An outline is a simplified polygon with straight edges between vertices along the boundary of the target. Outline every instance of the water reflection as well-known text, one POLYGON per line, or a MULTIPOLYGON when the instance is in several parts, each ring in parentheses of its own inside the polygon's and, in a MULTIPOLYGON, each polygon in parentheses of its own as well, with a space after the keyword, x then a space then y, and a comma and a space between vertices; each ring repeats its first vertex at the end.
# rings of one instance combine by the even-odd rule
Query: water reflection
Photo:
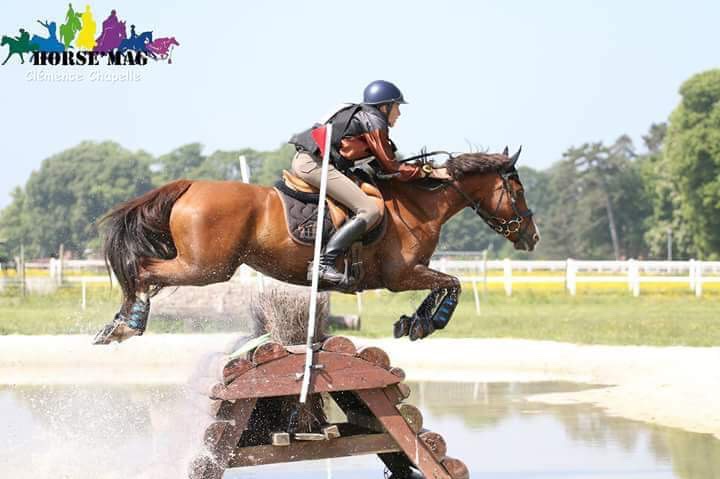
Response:
MULTIPOLYGON (((537 383, 433 383, 411 384, 413 395, 410 399, 437 418, 453 418, 462 422, 467 429, 477 432, 495 432, 513 422, 525 423, 523 435, 532 434, 531 425, 538 417, 552 418, 555 427, 559 426, 571 442, 584 445, 596 451, 617 449, 626 453, 630 457, 646 450, 653 458, 656 469, 648 477, 673 477, 687 479, 720 477, 720 442, 711 435, 692 433, 606 415, 601 409, 581 404, 561 405, 550 405, 525 401, 526 396, 551 392, 573 392, 595 387, 570 383, 541 382, 537 383)), ((543 435, 537 435, 532 441, 543 441, 543 435)), ((547 426, 547 434, 554 428, 547 426)))
MULTIPOLYGON (((720 476, 720 442, 708 435, 690 433, 607 416, 599 409, 584 405, 547 405, 525 401, 529 394, 578 391, 592 386, 546 382, 542 383, 434 383, 410 384, 413 391, 409 401, 423 409, 426 427, 443 434, 449 445, 449 453, 466 461, 474 478, 597 478, 601 477, 706 479, 720 476)), ((201 399, 180 387, 95 387, 46 386, 0 388, 0 477, 65 478, 185 478, 185 466, 200 446, 203 430, 210 420, 200 414, 201 399)), ((381 466, 373 456, 329 461, 317 461, 300 465, 278 465, 225 473, 227 478, 286 478, 290 472, 295 479, 324 477, 345 478, 381 478, 381 466)))

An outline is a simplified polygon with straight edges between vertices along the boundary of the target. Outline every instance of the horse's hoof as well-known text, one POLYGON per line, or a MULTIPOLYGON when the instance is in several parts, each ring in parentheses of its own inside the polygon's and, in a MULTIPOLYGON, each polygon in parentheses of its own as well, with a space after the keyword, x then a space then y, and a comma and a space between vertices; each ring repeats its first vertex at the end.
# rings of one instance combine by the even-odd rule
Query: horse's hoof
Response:
POLYGON ((115 320, 114 321, 104 326, 96 335, 93 341, 93 345, 106 345, 116 341, 119 343, 134 336, 142 335, 143 331, 131 328, 124 320, 115 320))
POLYGON ((426 317, 415 315, 412 322, 410 326, 409 337, 410 341, 414 341, 418 339, 422 339, 428 336, 434 332, 435 328, 433 324, 431 319, 426 317))
POLYGON ((400 338, 408 335, 410 331, 410 327, 412 318, 405 315, 402 315, 400 319, 394 323, 393 328, 393 334, 394 338, 400 338))

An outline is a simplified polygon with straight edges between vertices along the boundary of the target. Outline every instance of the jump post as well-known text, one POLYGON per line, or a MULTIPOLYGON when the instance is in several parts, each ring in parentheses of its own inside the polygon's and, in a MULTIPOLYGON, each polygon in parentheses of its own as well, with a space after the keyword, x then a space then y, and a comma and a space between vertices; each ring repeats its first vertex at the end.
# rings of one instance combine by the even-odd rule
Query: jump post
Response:
POLYGON ((305 346, 286 346, 276 343, 266 343, 225 365, 222 371, 222 380, 209 387, 210 413, 215 420, 205 430, 204 441, 207 450, 192 461, 189 470, 189 479, 220 479, 227 468, 233 468, 371 454, 376 454, 390 472, 392 478, 469 479, 468 468, 459 460, 447 456, 447 444, 441 435, 423 428, 423 414, 415 407, 405 402, 411 391, 403 382, 405 375, 401 369, 392 367, 388 356, 381 348, 371 347, 357 349, 350 339, 340 336, 332 336, 312 346, 314 371, 309 394, 334 401, 347 418, 346 422, 324 425, 316 431, 290 433, 286 430, 268 430, 263 416, 274 409, 266 407, 274 400, 299 397, 305 359, 305 346))

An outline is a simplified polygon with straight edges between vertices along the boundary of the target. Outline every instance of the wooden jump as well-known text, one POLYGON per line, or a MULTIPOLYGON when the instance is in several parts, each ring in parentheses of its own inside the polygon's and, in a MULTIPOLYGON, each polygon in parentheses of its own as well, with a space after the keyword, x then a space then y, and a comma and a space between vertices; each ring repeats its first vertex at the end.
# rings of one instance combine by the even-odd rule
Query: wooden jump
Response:
POLYGON ((395 478, 424 477, 430 479, 469 479, 468 469, 460 460, 447 456, 447 443, 440 434, 424 429, 422 413, 415 407, 405 402, 411 391, 403 382, 405 375, 401 369, 392 367, 388 356, 381 348, 369 347, 358 350, 348 338, 335 336, 313 346, 313 372, 310 392, 332 399, 347 417, 346 423, 324 425, 320 430, 291 433, 287 431, 258 431, 251 425, 259 423, 252 415, 269 414, 263 403, 275 399, 299 396, 305 358, 304 346, 285 346, 275 343, 265 343, 241 358, 228 362, 222 370, 222 380, 204 387, 210 397, 210 413, 215 420, 205 431, 204 442, 207 450, 192 461, 189 471, 189 479, 220 479, 226 468, 232 468, 370 454, 376 454, 395 478))

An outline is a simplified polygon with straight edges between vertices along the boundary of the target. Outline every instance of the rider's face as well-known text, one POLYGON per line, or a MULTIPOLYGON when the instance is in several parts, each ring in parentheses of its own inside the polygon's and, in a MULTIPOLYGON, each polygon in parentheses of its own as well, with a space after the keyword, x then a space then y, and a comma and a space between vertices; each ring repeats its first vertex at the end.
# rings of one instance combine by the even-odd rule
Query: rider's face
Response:
POLYGON ((394 126, 401 113, 400 112, 399 104, 397 103, 393 103, 391 108, 388 114, 388 124, 391 128, 392 127, 394 126))

